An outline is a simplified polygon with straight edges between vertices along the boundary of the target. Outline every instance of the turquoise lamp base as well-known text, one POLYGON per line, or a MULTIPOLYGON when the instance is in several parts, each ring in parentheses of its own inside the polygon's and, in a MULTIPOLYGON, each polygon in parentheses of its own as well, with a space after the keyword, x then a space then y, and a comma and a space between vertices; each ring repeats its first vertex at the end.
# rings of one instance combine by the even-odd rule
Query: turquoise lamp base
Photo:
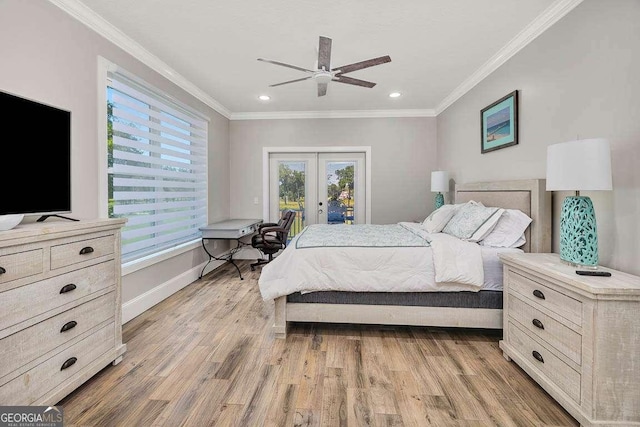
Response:
POLYGON ((560 222, 560 258, 565 261, 572 264, 589 267, 597 267, 598 263, 598 243, 596 221, 595 213, 591 199, 584 196, 572 196, 564 198, 560 222))
POLYGON ((439 191, 435 197, 435 209, 437 209, 443 206, 444 204, 444 195, 440 192, 439 191))

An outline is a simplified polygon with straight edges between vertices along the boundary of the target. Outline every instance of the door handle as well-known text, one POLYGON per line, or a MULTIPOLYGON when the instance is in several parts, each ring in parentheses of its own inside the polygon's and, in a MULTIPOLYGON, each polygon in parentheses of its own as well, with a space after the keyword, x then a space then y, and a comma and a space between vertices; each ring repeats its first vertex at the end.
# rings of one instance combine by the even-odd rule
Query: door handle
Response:
POLYGON ((318 211, 319 214, 322 214, 323 212, 322 208, 321 210, 320 208, 318 211))

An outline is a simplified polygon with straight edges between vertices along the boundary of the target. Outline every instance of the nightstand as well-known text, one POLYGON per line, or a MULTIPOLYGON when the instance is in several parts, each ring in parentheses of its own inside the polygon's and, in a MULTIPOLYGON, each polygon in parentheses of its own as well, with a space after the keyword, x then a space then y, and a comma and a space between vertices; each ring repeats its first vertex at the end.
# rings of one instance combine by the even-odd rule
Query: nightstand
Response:
POLYGON ((523 253, 500 255, 504 268, 503 338, 499 344, 506 359, 516 363, 584 426, 640 426, 640 277, 605 268, 599 269, 613 273, 611 277, 580 276, 575 273, 576 268, 562 262, 557 254, 523 253))

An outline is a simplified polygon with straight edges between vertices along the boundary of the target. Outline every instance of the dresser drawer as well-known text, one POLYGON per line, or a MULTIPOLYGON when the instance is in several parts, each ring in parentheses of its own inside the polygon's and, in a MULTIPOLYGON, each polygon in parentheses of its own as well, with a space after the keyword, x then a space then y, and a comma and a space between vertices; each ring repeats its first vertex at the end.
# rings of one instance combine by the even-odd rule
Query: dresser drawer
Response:
POLYGON ((561 388, 563 392, 576 402, 580 404, 581 386, 581 377, 579 373, 574 370, 542 345, 513 323, 509 321, 508 328, 509 344, 547 378, 561 388), (537 360, 536 355, 540 357, 541 360, 537 360))
POLYGON ((35 283, 16 288, 0 293, 0 331, 23 321, 79 299, 105 288, 115 285, 116 281, 115 272, 115 262, 114 260, 81 269, 35 283), (63 292, 73 287, 75 285, 75 289, 63 292))
POLYGON ((108 320, 113 319, 115 308, 115 291, 102 296, 59 314, 0 340, 0 378, 1 378, 18 368, 63 345, 74 338, 108 320))
POLYGON ((519 298, 514 293, 508 293, 508 311, 510 318, 516 321, 536 337, 546 342, 575 362, 579 365, 581 364, 582 346, 582 338, 580 334, 538 310, 519 298))
POLYGON ((112 254, 114 253, 114 249, 115 239, 113 235, 104 236, 56 245, 51 247, 51 269, 53 270, 64 267, 112 254))
POLYGON ((541 306, 554 312, 577 325, 582 326, 582 303, 579 301, 552 289, 542 284, 528 278, 522 276, 510 270, 508 276, 508 290, 516 292, 524 297, 529 301, 533 301, 541 306))
POLYGON ((110 323, 85 339, 63 350, 51 358, 0 387, 0 401, 4 405, 29 405, 45 394, 76 374, 106 352, 113 349, 115 344, 114 324, 110 323), (64 363, 71 364, 72 358, 76 358, 75 363, 63 369, 64 363))
POLYGON ((18 252, 0 256, 0 284, 27 277, 37 275, 43 272, 43 249, 36 249, 22 252, 18 252))

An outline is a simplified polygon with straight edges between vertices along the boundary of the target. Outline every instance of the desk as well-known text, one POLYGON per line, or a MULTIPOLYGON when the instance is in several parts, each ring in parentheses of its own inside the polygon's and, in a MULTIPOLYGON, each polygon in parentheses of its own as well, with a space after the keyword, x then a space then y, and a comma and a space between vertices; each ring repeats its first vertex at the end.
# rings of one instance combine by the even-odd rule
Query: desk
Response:
POLYGON ((204 270, 212 260, 217 260, 226 261, 232 264, 237 270, 241 280, 243 280, 240 270, 233 260, 233 255, 240 250, 243 245, 249 245, 239 240, 243 237, 254 233, 258 230, 258 226, 263 222, 261 219, 230 219, 221 222, 213 223, 199 229, 202 233, 202 244, 203 248, 209 257, 208 261, 203 268, 199 277, 202 278, 204 270), (236 248, 230 248, 229 253, 220 257, 216 257, 209 252, 205 244, 205 240, 236 240, 236 248))

